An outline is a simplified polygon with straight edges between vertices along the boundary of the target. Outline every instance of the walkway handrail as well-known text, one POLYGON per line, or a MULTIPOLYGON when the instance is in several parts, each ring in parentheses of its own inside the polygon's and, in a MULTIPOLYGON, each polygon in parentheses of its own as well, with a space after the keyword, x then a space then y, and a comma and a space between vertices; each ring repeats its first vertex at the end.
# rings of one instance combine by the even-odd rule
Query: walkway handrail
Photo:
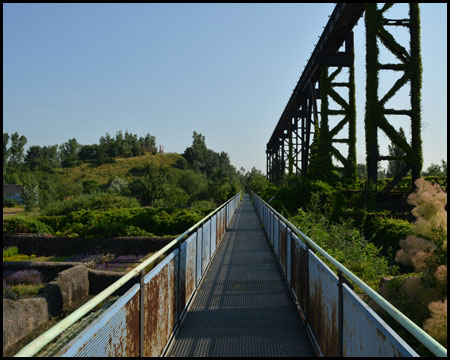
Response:
POLYGON ((157 252, 116 281, 90 300, 52 327, 21 349, 14 357, 22 357, 33 356, 56 337, 103 301, 131 279, 139 275, 146 267, 150 265, 163 254, 176 246, 183 241, 192 232, 206 222, 233 200, 238 195, 242 192, 238 192, 237 194, 187 230, 157 252))
POLYGON ((418 326, 380 295, 366 284, 343 265, 335 259, 312 240, 298 229, 262 199, 252 191, 252 196, 256 196, 266 206, 287 226, 304 240, 309 245, 323 256, 335 266, 344 274, 357 285, 366 292, 367 295, 389 314, 409 332, 435 355, 441 357, 447 357, 447 349, 438 342, 418 326))

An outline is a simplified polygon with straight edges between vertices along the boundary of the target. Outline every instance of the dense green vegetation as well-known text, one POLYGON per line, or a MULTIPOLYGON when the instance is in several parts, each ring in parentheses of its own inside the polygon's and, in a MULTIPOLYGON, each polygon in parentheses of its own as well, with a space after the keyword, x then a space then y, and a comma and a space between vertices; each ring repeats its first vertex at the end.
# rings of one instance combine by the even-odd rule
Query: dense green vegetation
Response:
MULTIPOLYGON (((178 235, 237 192, 242 186, 244 178, 230 163, 228 155, 224 152, 219 153, 207 148, 204 135, 194 132, 192 145, 182 154, 168 153, 156 153, 155 138, 149 134, 139 138, 135 135, 119 131, 114 139, 108 135, 100 138, 99 145, 79 145, 75 138, 60 146, 31 146, 24 155, 23 147, 26 143, 26 138, 15 133, 11 137, 11 143, 8 148, 9 135, 4 133, 4 156, 3 183, 24 184, 23 195, 25 210, 40 210, 33 216, 28 213, 12 217, 3 224, 3 232, 19 232, 44 233, 61 236, 84 237, 178 235)), ((4 199, 4 206, 16 205, 14 201, 4 199)))
MULTIPOLYGON (((286 175, 280 187, 273 185, 255 168, 246 176, 246 186, 255 192, 326 251, 374 289, 442 344, 445 346, 447 339, 446 324, 447 302, 447 216, 446 208, 447 200, 446 188, 447 176, 446 162, 442 159, 442 166, 433 164, 424 172, 427 176, 416 181, 416 190, 408 196, 407 201, 413 210, 402 211, 384 208, 376 199, 376 192, 350 190, 339 182, 332 185, 324 181, 286 175), (414 222, 408 221, 413 213, 414 222)), ((423 355, 429 354, 426 349, 381 311, 375 304, 371 304, 402 337, 414 344, 416 351, 423 355)), ((410 190, 410 178, 399 184, 396 189, 410 190)), ((392 179, 380 179, 379 189, 386 183, 392 179)), ((364 189, 365 177, 361 176, 359 187, 364 189)), ((391 166, 390 171, 395 172, 395 168, 391 166)))

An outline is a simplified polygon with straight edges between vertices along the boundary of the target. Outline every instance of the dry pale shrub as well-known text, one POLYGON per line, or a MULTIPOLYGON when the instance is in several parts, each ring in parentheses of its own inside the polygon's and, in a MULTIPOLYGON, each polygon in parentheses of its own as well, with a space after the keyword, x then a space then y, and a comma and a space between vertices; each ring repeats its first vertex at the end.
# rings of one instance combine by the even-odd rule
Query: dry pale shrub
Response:
POLYGON ((399 292, 402 296, 406 296, 410 301, 415 303, 418 307, 427 308, 422 304, 427 304, 433 301, 436 301, 440 296, 440 292, 435 288, 431 288, 424 284, 423 278, 420 276, 413 276, 403 280, 402 286, 400 287, 399 292))
POLYGON ((438 285, 439 286, 443 288, 446 288, 447 286, 447 266, 445 265, 440 265, 437 269, 434 274, 438 285))
MULTIPOLYGON (((447 213, 445 209, 445 206, 447 202, 447 195, 443 189, 437 184, 432 184, 422 178, 418 178, 415 183, 417 187, 415 191, 408 196, 408 203, 415 206, 412 213, 417 219, 413 227, 416 232, 434 240, 439 236, 439 230, 447 234, 447 213)), ((443 240, 444 240, 443 248, 446 249, 446 235, 443 240)))
POLYGON ((445 346, 447 335, 446 326, 447 294, 446 290, 447 284, 447 268, 445 264, 447 255, 447 214, 445 207, 447 200, 447 195, 439 185, 430 183, 421 178, 416 181, 417 190, 408 196, 408 203, 415 206, 411 213, 416 217, 416 221, 412 228, 418 236, 410 235, 405 239, 400 241, 400 249, 397 253, 395 260, 405 265, 413 266, 416 272, 421 273, 405 278, 391 279, 392 286, 380 286, 380 290, 385 293, 389 301, 418 325, 423 325, 424 330, 445 346))
POLYGON ((431 313, 431 317, 424 321, 423 327, 425 331, 429 334, 444 346, 446 346, 447 338, 447 298, 443 301, 439 301, 431 302, 428 307, 431 313))
POLYGON ((428 287, 427 281, 423 281, 422 275, 416 274, 418 275, 401 275, 381 282, 378 292, 382 296, 409 318, 419 326, 421 326, 426 319, 430 317, 430 312, 427 306, 428 303, 441 299, 441 293, 438 289, 428 287))
POLYGON ((401 249, 397 252, 395 260, 405 265, 413 266, 419 272, 424 270, 427 266, 430 261, 433 261, 433 252, 437 250, 437 246, 432 242, 418 237, 413 235, 409 235, 406 239, 399 241, 401 249))

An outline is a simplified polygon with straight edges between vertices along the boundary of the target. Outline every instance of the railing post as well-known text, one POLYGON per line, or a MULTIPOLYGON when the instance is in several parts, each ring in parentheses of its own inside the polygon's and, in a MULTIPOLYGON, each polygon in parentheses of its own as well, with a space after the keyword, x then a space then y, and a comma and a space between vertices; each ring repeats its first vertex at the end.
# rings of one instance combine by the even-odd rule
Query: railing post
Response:
POLYGON ((309 321, 309 297, 310 291, 309 286, 310 288, 309 265, 309 250, 312 249, 308 243, 306 243, 306 253, 305 266, 306 282, 305 307, 306 323, 310 322, 309 321))
POLYGON ((139 323, 139 353, 140 357, 144 357, 144 323, 145 319, 144 306, 144 268, 140 273, 140 290, 139 311, 139 316, 140 314, 139 323))
POLYGON ((343 283, 347 284, 352 290, 354 289, 353 285, 347 280, 339 269, 338 270, 338 326, 338 356, 343 358, 343 341, 344 329, 343 322, 344 318, 343 299, 343 283))

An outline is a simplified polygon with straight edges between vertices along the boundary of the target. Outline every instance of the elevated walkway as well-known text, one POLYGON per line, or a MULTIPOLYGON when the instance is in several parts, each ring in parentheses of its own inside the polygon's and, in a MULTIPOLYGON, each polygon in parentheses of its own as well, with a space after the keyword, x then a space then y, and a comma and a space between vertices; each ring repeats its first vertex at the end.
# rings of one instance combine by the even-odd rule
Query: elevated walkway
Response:
POLYGON ((315 356, 314 351, 276 260, 263 231, 248 194, 245 194, 241 205, 236 211, 233 219, 204 278, 201 283, 180 327, 167 351, 166 356, 252 356, 257 357, 264 356, 315 356))

